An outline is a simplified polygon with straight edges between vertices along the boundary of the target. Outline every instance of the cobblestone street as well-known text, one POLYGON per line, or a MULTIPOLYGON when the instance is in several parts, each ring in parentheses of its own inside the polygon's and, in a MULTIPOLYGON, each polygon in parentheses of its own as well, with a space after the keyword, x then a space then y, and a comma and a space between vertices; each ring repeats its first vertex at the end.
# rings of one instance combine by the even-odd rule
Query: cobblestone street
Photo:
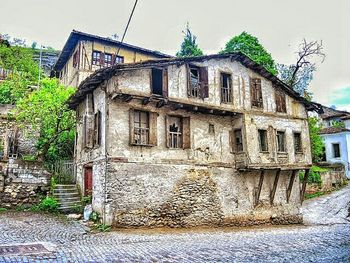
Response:
MULTIPOLYGON (((130 231, 118 231, 92 234, 88 232, 86 228, 77 222, 63 219, 48 215, 26 213, 22 212, 6 212, 0 214, 0 248, 5 245, 38 243, 43 244, 46 250, 35 255, 7 253, 0 249, 0 262, 158 262, 319 262, 350 262, 350 225, 347 220, 333 223, 323 224, 317 219, 317 225, 313 225, 310 218, 308 222, 310 226, 294 226, 247 228, 236 228, 206 229, 167 231, 163 230, 155 231, 138 230, 130 231)), ((327 208, 331 202, 337 202, 339 197, 350 196, 348 187, 332 195, 307 202, 306 206, 311 207, 315 204, 327 203, 327 208)))

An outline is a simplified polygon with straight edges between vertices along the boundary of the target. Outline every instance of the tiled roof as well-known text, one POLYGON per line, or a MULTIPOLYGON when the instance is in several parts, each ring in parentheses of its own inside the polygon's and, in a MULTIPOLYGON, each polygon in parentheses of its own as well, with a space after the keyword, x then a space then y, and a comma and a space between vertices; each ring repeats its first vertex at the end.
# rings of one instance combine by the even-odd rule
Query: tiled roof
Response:
POLYGON ((350 113, 345 111, 342 111, 330 108, 322 105, 323 113, 322 115, 321 113, 321 118, 323 119, 327 119, 331 118, 340 117, 350 116, 350 113))
POLYGON ((334 134, 344 132, 350 132, 350 129, 345 128, 341 127, 329 127, 321 129, 320 134, 334 134))

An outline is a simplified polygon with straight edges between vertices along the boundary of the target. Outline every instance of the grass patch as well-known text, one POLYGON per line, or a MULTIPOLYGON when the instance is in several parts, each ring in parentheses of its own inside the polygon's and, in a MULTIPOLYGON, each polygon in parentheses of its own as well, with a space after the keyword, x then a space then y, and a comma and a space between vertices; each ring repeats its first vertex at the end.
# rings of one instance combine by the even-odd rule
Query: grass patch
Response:
POLYGON ((9 211, 5 208, 0 207, 0 212, 4 212, 9 211))

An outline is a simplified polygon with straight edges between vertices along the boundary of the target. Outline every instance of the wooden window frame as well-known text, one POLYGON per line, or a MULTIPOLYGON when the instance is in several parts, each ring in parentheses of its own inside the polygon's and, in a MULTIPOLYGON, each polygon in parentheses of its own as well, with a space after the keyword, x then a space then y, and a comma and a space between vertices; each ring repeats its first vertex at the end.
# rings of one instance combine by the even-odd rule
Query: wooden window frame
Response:
POLYGON ((190 121, 190 117, 188 117, 177 115, 166 115, 165 118, 166 144, 167 148, 172 149, 190 149, 191 147, 191 134, 190 121), (177 147, 173 147, 170 143, 170 135, 169 126, 170 124, 168 119, 172 117, 175 118, 179 118, 181 122, 181 146, 177 147))
POLYGON ((258 129, 258 138, 259 148, 259 152, 263 153, 267 153, 269 152, 268 131, 267 129, 258 129), (262 147, 264 146, 263 143, 261 135, 261 131, 262 132, 264 133, 264 137, 265 145, 267 147, 262 147))
POLYGON ((339 159, 337 158, 341 158, 341 152, 340 143, 338 142, 334 142, 336 143, 332 143, 332 155, 333 157, 331 158, 339 159), (338 147, 338 155, 340 156, 336 156, 336 152, 334 147, 335 147, 336 144, 338 147))
POLYGON ((276 144, 277 152, 280 153, 286 153, 286 132, 283 130, 277 130, 276 133, 276 144), (282 149, 280 149, 279 138, 279 134, 282 134, 283 136, 283 142, 282 149))
POLYGON ((109 53, 104 53, 104 59, 103 63, 104 62, 103 66, 105 67, 109 67, 113 65, 113 55, 109 53), (109 58, 111 59, 106 59, 109 58))
POLYGON ((130 145, 137 146, 144 146, 148 147, 157 146, 157 121, 158 113, 149 111, 145 111, 144 109, 135 109, 131 108, 129 111, 129 116, 130 138, 130 145), (148 127, 144 128, 140 127, 135 127, 135 114, 136 110, 138 112, 142 112, 147 113, 148 119, 148 127), (147 134, 147 141, 144 143, 139 143, 135 141, 135 136, 141 134, 142 136, 142 132, 147 134), (141 133, 138 133, 137 130, 141 130, 141 133))
POLYGON ((262 84, 262 78, 250 77, 250 93, 251 97, 250 99, 252 108, 261 109, 263 109, 263 103, 262 84))
POLYGON ((114 63, 115 64, 120 64, 124 63, 124 56, 116 55, 115 54, 114 63))
POLYGON ((102 66, 101 65, 102 52, 101 51, 93 50, 92 55, 92 65, 98 66, 102 66), (93 55, 97 54, 96 55, 96 56, 93 55), (97 55, 98 53, 98 57, 97 55))
POLYGON ((168 96, 168 69, 163 67, 152 67, 150 71, 150 84, 151 94, 153 94, 157 96, 161 96, 165 98, 169 97, 168 96), (153 70, 157 70, 162 71, 162 94, 158 94, 153 92, 153 70))
POLYGON ((221 103, 228 104, 232 104, 233 102, 233 83, 232 74, 228 72, 226 72, 220 71, 220 99, 221 103), (224 88, 223 85, 223 76, 226 75, 228 76, 228 80, 229 86, 228 88, 224 88), (227 91, 224 90, 226 89, 227 91))
POLYGON ((302 154, 303 152, 302 136, 302 133, 298 131, 294 131, 293 134, 293 142, 294 150, 296 154, 302 154), (296 141, 296 137, 297 133, 299 136, 299 145, 297 149, 296 144, 297 146, 296 141))
POLYGON ((208 67, 203 66, 199 66, 188 64, 186 65, 187 71, 187 87, 188 97, 193 98, 199 98, 204 99, 209 97, 209 90, 208 71, 208 67), (191 75, 191 70, 197 70, 198 72, 198 82, 196 86, 192 86, 191 75))

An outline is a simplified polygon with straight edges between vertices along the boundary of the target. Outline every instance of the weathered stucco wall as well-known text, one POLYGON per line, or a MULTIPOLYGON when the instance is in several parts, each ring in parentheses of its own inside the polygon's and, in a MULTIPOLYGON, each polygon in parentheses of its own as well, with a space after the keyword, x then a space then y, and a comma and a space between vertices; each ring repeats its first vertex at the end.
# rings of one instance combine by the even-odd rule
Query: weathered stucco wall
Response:
POLYGON ((301 221, 299 213, 300 200, 298 178, 296 177, 289 204, 286 200, 286 191, 291 172, 287 171, 282 172, 277 187, 274 204, 270 206, 270 192, 272 188, 275 172, 271 171, 266 174, 261 193, 259 205, 254 205, 255 192, 259 181, 260 172, 239 173, 231 168, 203 166, 177 165, 165 165, 141 163, 126 163, 110 161, 107 167, 107 191, 108 201, 106 206, 107 211, 113 212, 113 217, 107 217, 116 227, 157 227, 161 226, 184 227, 203 225, 239 225, 269 223, 297 223, 301 221))

